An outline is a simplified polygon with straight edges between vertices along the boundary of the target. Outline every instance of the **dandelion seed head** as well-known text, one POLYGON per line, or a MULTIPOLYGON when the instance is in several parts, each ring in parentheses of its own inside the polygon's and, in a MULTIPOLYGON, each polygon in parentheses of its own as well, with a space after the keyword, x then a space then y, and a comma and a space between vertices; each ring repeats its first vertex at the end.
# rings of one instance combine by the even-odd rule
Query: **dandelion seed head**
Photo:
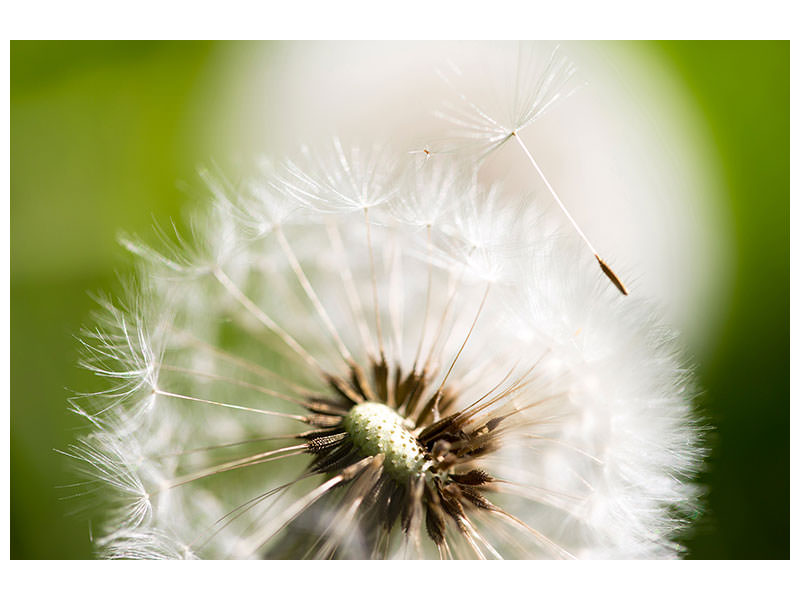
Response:
MULTIPOLYGON (((672 557, 681 553, 675 540, 699 491, 690 483, 703 455, 691 407, 691 380, 678 359, 674 343, 646 303, 620 298, 574 241, 553 230, 537 205, 481 183, 475 166, 434 156, 425 162, 389 146, 348 145, 335 138, 328 147, 304 148, 295 156, 264 162, 256 175, 235 187, 206 173, 211 202, 185 236, 175 229, 161 251, 135 240, 125 243, 142 260, 138 279, 117 303, 101 300, 97 326, 84 333, 85 365, 109 383, 106 389, 75 400, 75 410, 88 419, 93 432, 68 451, 112 500, 97 544, 105 556, 116 558, 475 558, 672 557)), ((564 67, 549 55, 544 79, 514 112, 518 122, 531 123, 558 97, 564 67)))

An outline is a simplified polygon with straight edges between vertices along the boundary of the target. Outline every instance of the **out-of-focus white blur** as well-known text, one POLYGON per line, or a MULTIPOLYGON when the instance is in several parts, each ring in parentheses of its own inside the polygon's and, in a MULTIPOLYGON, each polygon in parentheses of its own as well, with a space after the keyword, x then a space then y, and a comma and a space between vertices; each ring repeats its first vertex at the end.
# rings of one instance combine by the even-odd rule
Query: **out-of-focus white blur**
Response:
MULTIPOLYGON (((670 324, 679 330, 695 355, 701 357, 716 333, 728 299, 731 247, 729 223, 713 147, 700 113, 684 84, 657 56, 647 54, 646 45, 625 43, 565 43, 559 49, 575 63, 577 89, 523 131, 523 138, 555 189, 599 252, 623 278, 632 295, 648 297, 661 305, 670 324)), ((220 123, 229 158, 245 161, 261 153, 279 157, 295 151, 302 144, 323 140, 334 134, 363 141, 386 140, 410 149, 447 136, 452 126, 433 115, 453 93, 436 72, 451 62, 458 66, 472 91, 490 86, 493 65, 509 54, 506 43, 353 42, 241 44, 230 48, 223 60, 228 76, 220 123)), ((529 201, 553 204, 544 185, 516 144, 507 144, 489 158, 482 173, 529 201)))

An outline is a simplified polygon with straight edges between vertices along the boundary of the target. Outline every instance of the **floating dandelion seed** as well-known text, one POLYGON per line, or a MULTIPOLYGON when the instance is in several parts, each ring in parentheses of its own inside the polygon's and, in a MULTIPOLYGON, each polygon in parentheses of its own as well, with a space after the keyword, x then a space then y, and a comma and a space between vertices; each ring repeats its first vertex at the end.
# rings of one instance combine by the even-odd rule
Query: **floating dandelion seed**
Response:
POLYGON ((113 383, 111 389, 76 402, 74 409, 89 419, 94 431, 68 451, 83 464, 94 484, 110 490, 115 502, 96 541, 106 556, 145 558, 482 558, 673 557, 681 551, 675 540, 698 493, 691 481, 701 454, 689 400, 691 392, 670 340, 646 305, 613 295, 572 245, 544 226, 534 207, 503 196, 500 187, 480 188, 472 164, 459 166, 440 159, 394 165, 404 153, 346 145, 335 139, 330 147, 304 150, 298 160, 268 165, 249 183, 236 189, 208 176, 214 202, 187 241, 181 237, 161 252, 132 240, 126 245, 144 260, 128 306, 104 302, 96 329, 85 334, 86 366, 113 383))
MULTIPOLYGON (((572 91, 568 88, 576 70, 568 59, 560 54, 558 45, 548 49, 519 44, 513 66, 513 71, 506 81, 497 86, 488 86, 493 89, 514 91, 512 103, 503 102, 504 111, 495 107, 483 107, 468 98, 443 71, 440 76, 458 93, 460 104, 447 103, 439 116, 459 128, 462 136, 472 142, 465 147, 480 161, 511 139, 516 140, 524 154, 569 222, 592 253, 603 273, 623 295, 628 295, 627 289, 619 277, 601 257, 596 249, 569 211, 522 139, 521 132, 544 114, 553 105, 572 91)), ((452 74, 460 75, 460 70, 451 63, 452 74)), ((431 153, 426 147, 424 154, 429 157, 431 153)))

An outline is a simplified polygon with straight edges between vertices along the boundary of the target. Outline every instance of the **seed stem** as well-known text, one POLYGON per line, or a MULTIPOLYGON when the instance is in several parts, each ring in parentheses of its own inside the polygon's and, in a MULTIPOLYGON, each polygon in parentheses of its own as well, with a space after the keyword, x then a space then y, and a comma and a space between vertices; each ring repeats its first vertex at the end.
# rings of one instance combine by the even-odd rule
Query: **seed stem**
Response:
POLYGON ((510 135, 515 138, 560 208, 597 260, 603 272, 608 278, 623 295, 628 295, 628 291, 620 279, 608 265, 605 261, 601 259, 596 249, 567 209, 534 158, 517 131, 513 131, 510 135))
POLYGON ((364 207, 364 216, 366 231, 366 236, 368 249, 372 287, 373 302, 375 315, 376 327, 376 333, 378 340, 379 350, 381 359, 385 360, 385 355, 383 343, 383 338, 378 297, 376 272, 375 265, 371 234, 371 227, 368 212, 368 208, 364 207))

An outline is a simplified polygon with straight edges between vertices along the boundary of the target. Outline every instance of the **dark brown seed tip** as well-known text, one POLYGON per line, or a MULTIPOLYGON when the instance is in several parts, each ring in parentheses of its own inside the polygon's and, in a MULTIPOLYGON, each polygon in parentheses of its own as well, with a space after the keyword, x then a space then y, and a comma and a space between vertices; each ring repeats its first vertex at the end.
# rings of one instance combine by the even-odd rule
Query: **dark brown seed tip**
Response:
POLYGON ((613 271, 599 256, 595 254, 595 258, 596 258, 603 272, 621 293, 626 296, 628 295, 628 291, 618 277, 613 271))
POLYGON ((480 486, 488 482, 493 481, 493 478, 484 471, 479 469, 474 469, 466 473, 460 474, 450 474, 450 479, 462 486, 480 486))

